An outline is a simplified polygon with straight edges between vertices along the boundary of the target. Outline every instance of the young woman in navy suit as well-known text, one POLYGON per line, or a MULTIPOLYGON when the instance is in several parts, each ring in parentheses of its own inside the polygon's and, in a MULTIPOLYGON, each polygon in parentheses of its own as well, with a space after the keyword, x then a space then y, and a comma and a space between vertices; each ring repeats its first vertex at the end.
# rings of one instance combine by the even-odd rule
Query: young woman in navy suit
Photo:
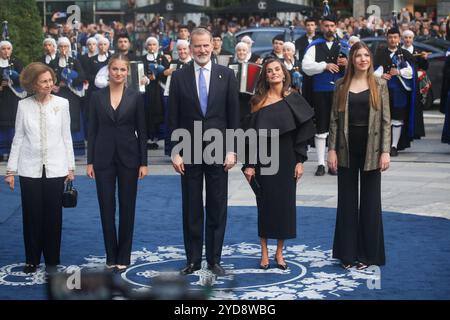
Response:
POLYGON ((88 155, 87 176, 96 179, 97 192, 100 209, 106 252, 106 264, 108 268, 113 268, 119 272, 123 272, 130 263, 138 179, 144 178, 148 174, 147 163, 146 134, 145 115, 143 100, 141 94, 125 86, 128 73, 129 62, 125 55, 118 54, 111 57, 108 65, 109 73, 109 86, 93 93, 90 103, 90 120, 88 144, 88 155), (118 186, 119 218, 118 238, 116 233, 115 221, 116 201, 115 197, 116 181, 118 186))

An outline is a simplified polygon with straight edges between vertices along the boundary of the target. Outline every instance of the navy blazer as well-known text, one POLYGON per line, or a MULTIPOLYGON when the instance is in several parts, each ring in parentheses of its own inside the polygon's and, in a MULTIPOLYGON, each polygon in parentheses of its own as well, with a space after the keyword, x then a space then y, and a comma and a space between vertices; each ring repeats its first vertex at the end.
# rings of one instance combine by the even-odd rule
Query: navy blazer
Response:
POLYGON ((147 139, 146 132, 145 115, 143 99, 141 94, 130 88, 125 88, 118 110, 117 121, 115 120, 114 113, 110 100, 110 90, 109 86, 93 93, 91 97, 89 106, 90 112, 88 138, 88 156, 87 160, 88 164, 93 164, 95 168, 99 169, 104 168, 112 163, 116 152, 123 165, 129 168, 134 168, 147 165, 147 148, 146 143, 147 139))
MULTIPOLYGON (((185 67, 174 72, 171 79, 169 102, 169 128, 171 133, 176 129, 182 128, 188 130, 193 140, 194 134, 194 121, 201 121, 203 133, 209 129, 217 129, 221 131, 225 142, 225 129, 237 129, 239 126, 239 110, 238 87, 236 78, 233 71, 226 67, 212 63, 211 68, 210 83, 209 87, 207 111, 205 115, 202 113, 198 96, 194 64, 185 67)), ((172 147, 177 143, 173 142, 172 147)), ((233 150, 223 150, 226 151, 235 151, 233 150)))

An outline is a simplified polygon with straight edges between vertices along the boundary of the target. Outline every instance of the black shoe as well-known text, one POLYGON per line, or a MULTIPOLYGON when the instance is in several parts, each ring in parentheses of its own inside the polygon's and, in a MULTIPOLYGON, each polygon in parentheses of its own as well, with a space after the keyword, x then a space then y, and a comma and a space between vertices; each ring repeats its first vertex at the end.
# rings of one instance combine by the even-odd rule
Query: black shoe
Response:
POLYGON ((286 270, 288 269, 288 265, 286 263, 284 264, 279 264, 276 258, 275 257, 276 267, 282 270, 286 270))
POLYGON ((26 263, 23 269, 23 272, 27 274, 31 273, 35 273, 37 270, 37 265, 27 264, 26 263))
POLYGON ((323 165, 319 165, 317 168, 316 173, 315 171, 315 176, 324 176, 325 174, 325 166, 323 165))
POLYGON ((368 268, 369 266, 361 262, 358 262, 356 266, 356 269, 359 270, 363 270, 368 268))
POLYGON ((196 271, 201 269, 201 264, 196 264, 190 263, 192 264, 189 264, 184 268, 180 271, 181 276, 182 275, 186 275, 191 274, 196 271))
POLYGON ((341 263, 341 267, 346 270, 348 270, 354 266, 351 264, 341 263))
POLYGON ((153 150, 157 150, 159 147, 159 145, 158 144, 153 142, 154 143, 147 143, 147 149, 153 150))
POLYGON ((334 171, 330 169, 328 169, 328 174, 333 176, 337 176, 338 174, 337 170, 335 171, 334 171))
POLYGON ((260 264, 259 267, 260 269, 264 270, 268 270, 270 268, 270 264, 266 264, 264 265, 260 264))
POLYGON ((396 147, 391 147, 390 154, 391 157, 397 157, 398 155, 398 151, 396 147))
POLYGON ((222 276, 226 275, 225 269, 219 264, 217 263, 213 265, 209 264, 208 265, 208 269, 213 273, 218 276, 222 276))

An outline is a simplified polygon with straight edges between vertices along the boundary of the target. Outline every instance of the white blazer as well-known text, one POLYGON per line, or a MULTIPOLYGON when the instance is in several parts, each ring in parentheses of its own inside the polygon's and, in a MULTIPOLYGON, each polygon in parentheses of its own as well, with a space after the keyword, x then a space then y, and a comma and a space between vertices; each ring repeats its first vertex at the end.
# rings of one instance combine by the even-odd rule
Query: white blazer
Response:
POLYGON ((67 99, 53 95, 51 99, 47 104, 40 106, 33 96, 19 101, 15 125, 15 133, 7 166, 7 171, 16 173, 20 176, 34 178, 38 178, 42 177, 42 169, 45 165, 46 178, 62 177, 67 176, 69 170, 75 170, 75 165, 73 148, 70 127, 70 122, 69 103, 67 99))

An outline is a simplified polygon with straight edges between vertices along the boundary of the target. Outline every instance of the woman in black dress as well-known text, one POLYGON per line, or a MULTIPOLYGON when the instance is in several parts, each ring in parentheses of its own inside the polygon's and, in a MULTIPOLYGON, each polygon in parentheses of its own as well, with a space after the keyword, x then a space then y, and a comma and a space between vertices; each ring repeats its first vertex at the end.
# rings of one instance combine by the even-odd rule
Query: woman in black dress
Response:
POLYGON ((167 75, 168 75, 169 63, 167 59, 160 49, 158 40, 154 37, 149 37, 146 41, 145 45, 148 53, 141 58, 144 65, 145 77, 141 80, 146 86, 144 97, 146 114, 146 121, 149 141, 148 148, 153 149, 158 149, 158 145, 157 143, 160 137, 160 126, 164 121, 163 84, 165 84, 167 75))
POLYGON ((357 42, 352 46, 349 56, 349 62, 344 77, 336 82, 336 91, 331 112, 328 159, 328 165, 334 172, 339 166, 338 175, 338 197, 337 214, 333 250, 333 257, 339 259, 343 268, 347 269, 355 266, 359 269, 363 269, 370 265, 385 265, 384 241, 381 208, 381 171, 387 170, 390 164, 391 122, 389 104, 389 95, 386 81, 375 77, 373 70, 373 58, 367 45, 362 42, 357 42))
POLYGON ((17 109, 19 100, 26 97, 27 93, 20 88, 19 74, 21 73, 22 65, 19 60, 12 56, 13 48, 12 44, 8 41, 1 41, 0 44, 0 162, 7 159, 3 156, 9 154, 14 134, 14 128, 17 109))
POLYGON ((57 82, 54 87, 53 92, 56 95, 68 100, 69 102, 72 138, 75 156, 81 156, 85 154, 85 138, 83 124, 81 116, 81 107, 80 98, 85 95, 85 88, 84 84, 85 78, 85 74, 81 64, 79 61, 71 56, 71 43, 69 39, 65 37, 60 37, 58 41, 59 54, 56 59, 52 61, 49 65, 54 71, 57 78, 57 82))
MULTIPOLYGON (((239 81, 241 81, 241 75, 243 64, 248 63, 251 55, 247 44, 243 42, 239 42, 235 47, 235 55, 232 61, 230 62, 229 67, 233 69, 238 71, 236 75, 239 81)), ((253 95, 243 92, 239 92, 240 117, 241 123, 250 113, 250 100, 253 95)))
MULTIPOLYGON (((260 158, 250 152, 249 159, 245 165, 244 173, 249 183, 253 179, 261 186, 257 196, 258 216, 258 233, 261 243, 261 255, 260 268, 265 269, 269 268, 269 260, 267 244, 267 239, 277 239, 277 248, 275 256, 276 266, 283 270, 288 268, 283 256, 284 239, 296 238, 296 185, 303 173, 303 162, 307 160, 307 140, 313 136, 315 131, 312 119, 313 111, 301 95, 291 90, 289 73, 281 61, 277 59, 267 59, 264 65, 258 82, 255 96, 251 100, 252 113, 247 117, 245 128, 257 130, 264 129, 279 129, 278 136, 270 136, 268 140, 268 151, 272 143, 279 142, 279 154, 271 154, 272 159, 278 157, 278 169, 274 174, 268 175, 266 170, 269 165, 264 165, 260 158), (250 159, 257 159, 255 162, 250 159)), ((258 138, 258 151, 262 146, 263 139, 258 138)))

